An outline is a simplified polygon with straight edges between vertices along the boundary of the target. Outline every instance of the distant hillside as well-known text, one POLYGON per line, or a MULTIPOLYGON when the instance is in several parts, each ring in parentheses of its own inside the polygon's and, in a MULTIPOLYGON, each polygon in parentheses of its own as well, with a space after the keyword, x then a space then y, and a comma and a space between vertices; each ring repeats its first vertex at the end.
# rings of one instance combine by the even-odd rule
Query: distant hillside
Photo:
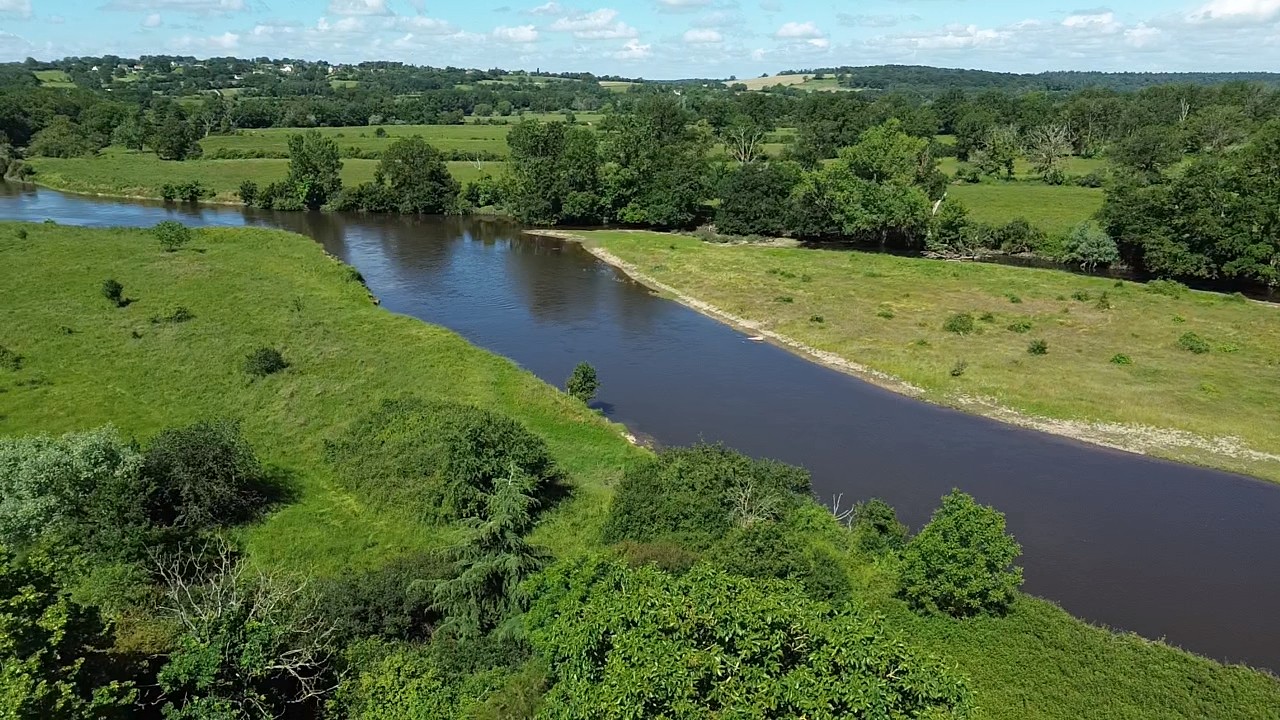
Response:
POLYGON ((1215 85, 1233 82, 1259 83, 1280 88, 1280 73, 1262 72, 1202 72, 1176 73, 1055 71, 1032 74, 1005 73, 979 70, 900 65, 782 70, 778 77, 805 75, 833 78, 843 87, 887 90, 906 89, 921 93, 956 88, 968 90, 998 89, 1014 92, 1044 91, 1053 92, 1069 92, 1088 87, 1100 87, 1123 91, 1134 91, 1158 85, 1176 84, 1215 85))

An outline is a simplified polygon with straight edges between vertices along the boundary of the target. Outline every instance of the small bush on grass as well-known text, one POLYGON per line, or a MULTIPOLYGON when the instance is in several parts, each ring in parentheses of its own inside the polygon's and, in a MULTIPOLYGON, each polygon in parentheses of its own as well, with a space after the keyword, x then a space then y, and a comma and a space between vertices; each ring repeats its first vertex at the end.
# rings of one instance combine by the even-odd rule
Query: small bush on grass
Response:
POLYGON ((1003 514, 989 507, 977 504, 971 496, 955 490, 943 499, 943 503, 926 526, 905 547, 900 575, 900 593, 915 609, 960 617, 1003 613, 1012 602, 1023 579, 1022 569, 1013 565, 1021 550, 1019 544, 1007 533, 1003 514))
POLYGON ((19 240, 27 240, 29 235, 28 232, 25 228, 19 228, 15 233, 15 237, 19 240))
POLYGON ((1127 354, 1119 353, 1112 356, 1109 363, 1117 365, 1132 365, 1132 359, 1127 354))
POLYGON ((169 314, 162 316, 153 316, 150 321, 154 324, 166 323, 173 324, 180 324, 192 320, 195 316, 190 310, 183 306, 177 306, 169 314))
POLYGON ((1022 300, 1019 296, 1015 294, 1010 293, 1005 296, 1011 304, 1021 304, 1022 300))
POLYGON ((113 303, 117 307, 123 307, 128 304, 123 295, 124 288, 121 283, 114 279, 106 279, 101 286, 101 291, 102 295, 113 303))
POLYGON ((995 317, 994 314, 990 312, 986 312, 981 315, 978 319, 983 322, 987 322, 990 323, 995 321, 995 317))
POLYGON ((881 308, 876 312, 877 317, 885 319, 892 319, 895 317, 895 313, 891 309, 887 308, 881 308))
POLYGON ((259 195, 259 187, 257 183, 252 180, 245 180, 240 185, 237 193, 244 205, 249 206, 254 206, 259 195))
POLYGON ((0 369, 16 372, 21 369, 24 359, 21 355, 4 346, 0 346, 0 369))
POLYGON ((1193 332, 1186 332, 1178 340, 1179 347, 1194 354, 1205 354, 1211 352, 1211 346, 1205 339, 1193 332))
POLYGON ((1091 295, 1087 291, 1081 290, 1077 290, 1072 294, 1072 298, 1078 301, 1082 302, 1086 302, 1091 299, 1091 295))
POLYGON ((268 347, 262 347, 249 354, 244 363, 244 371, 254 377, 266 377, 284 370, 290 366, 278 350, 268 347))
POLYGON ((1095 309, 1102 311, 1107 311, 1112 309, 1113 305, 1110 299, 1108 292, 1104 291, 1099 297, 1095 303, 1095 309))
POLYGON ((1179 282, 1170 280, 1159 279, 1151 281, 1146 284, 1146 290, 1149 292, 1175 298, 1180 297, 1186 294, 1188 290, 1187 286, 1179 282))
POLYGON ((571 396, 581 401, 585 404, 589 404, 596 396, 600 385, 596 370, 593 366, 585 362, 581 362, 575 368, 566 382, 566 392, 571 396))
POLYGON ((975 322, 973 316, 968 313, 958 313, 948 318, 943 325, 943 330, 962 335, 973 333, 975 329, 975 322))
POLYGON ((957 360, 948 373, 953 377, 960 377, 964 375, 968 367, 967 361, 962 360, 957 360))
POLYGON ((1036 339, 1029 344, 1027 350, 1028 353, 1034 356, 1042 356, 1048 354, 1048 345, 1046 341, 1042 339, 1036 339))
POLYGON ((823 316, 819 315, 813 315, 809 318, 811 323, 820 324, 824 324, 825 320, 823 316))
POLYGON ((190 241, 192 237, 191 229, 176 221, 163 221, 152 228, 152 235, 157 238, 162 249, 166 252, 175 252, 190 241))
POLYGON ((794 298, 790 296, 779 296, 775 298, 775 302, 786 304, 794 303, 794 298))

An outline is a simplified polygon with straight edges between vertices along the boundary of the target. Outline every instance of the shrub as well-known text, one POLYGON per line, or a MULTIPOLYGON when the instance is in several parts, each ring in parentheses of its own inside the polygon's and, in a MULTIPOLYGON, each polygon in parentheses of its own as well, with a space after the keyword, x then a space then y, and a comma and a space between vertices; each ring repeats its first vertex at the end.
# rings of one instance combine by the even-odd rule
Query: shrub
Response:
POLYGON ((721 446, 699 445, 694 447, 665 450, 653 458, 628 468, 619 485, 604 525, 603 534, 606 543, 672 541, 692 549, 707 549, 734 527, 785 518, 809 492, 810 478, 806 470, 767 460, 755 460, 721 446))
POLYGON ((1132 359, 1126 354, 1119 353, 1112 356, 1110 363, 1117 365, 1132 365, 1132 359))
POLYGON ((26 228, 19 228, 15 233, 15 237, 19 240, 24 240, 28 239, 29 234, 26 228))
POLYGON ((863 552, 872 555, 901 550, 905 546, 908 530, 906 526, 898 520, 895 510, 888 503, 876 498, 858 504, 854 507, 851 525, 856 545, 863 552))
POLYGON ((1211 345, 1204 339, 1192 331, 1182 334, 1178 341, 1179 347, 1195 354, 1204 354, 1211 352, 1211 345))
POLYGON ((895 317, 895 313, 891 309, 882 307, 877 311, 876 316, 885 319, 892 319, 895 317))
POLYGON ((952 316, 945 321, 943 325, 943 330, 962 335, 973 333, 975 329, 975 322, 973 316, 968 313, 959 313, 952 316))
POLYGON ((244 365, 244 372, 256 377, 265 377, 288 368, 289 364, 278 350, 268 347, 263 347, 254 351, 247 356, 244 365))
POLYGON ((497 480, 509 479, 515 473, 532 476, 538 509, 545 509, 558 498, 562 476, 541 439, 510 417, 470 405, 444 402, 428 402, 412 397, 388 400, 355 421, 338 440, 326 442, 326 453, 344 487, 383 506, 402 508, 423 519, 432 521, 475 516, 481 511, 497 480))
POLYGON ((118 307, 124 307, 127 303, 123 296, 123 286, 116 279, 108 279, 103 282, 101 292, 103 296, 112 302, 118 307))
POLYGON ((1067 262, 1077 264, 1084 270, 1092 270, 1099 266, 1107 266, 1116 262, 1121 258, 1116 242, 1106 232, 1089 222, 1077 224, 1067 235, 1063 247, 1063 259, 1067 262))
POLYGON ((779 523, 770 521, 735 528, 708 553, 712 563, 728 573, 748 578, 789 580, 798 583, 811 598, 839 602, 852 595, 852 588, 838 561, 807 547, 804 538, 788 534, 779 523))
POLYGON ((1091 295, 1087 291, 1081 290, 1076 290, 1072 295, 1072 299, 1082 302, 1086 302, 1091 299, 1091 295))
POLYGON ((986 322, 990 323, 995 321, 995 315, 990 312, 986 312, 981 315, 978 319, 982 322, 986 322))
POLYGON ((968 365, 966 361, 962 360, 957 360, 948 373, 953 377, 959 377, 963 376, 967 369, 968 365))
POLYGON ((424 641, 430 639, 433 630, 440 620, 440 614, 432 606, 432 589, 435 583, 445 578, 449 570, 449 564, 436 555, 423 554, 396 559, 375 570, 348 569, 339 576, 320 581, 320 612, 334 627, 338 639, 347 643, 363 638, 380 637, 390 640, 424 641))
POLYGON ((525 589, 533 603, 525 617, 531 643, 541 660, 556 670, 554 683, 544 696, 538 716, 565 718, 618 718, 620 708, 644 708, 643 717, 698 718, 727 717, 966 717, 971 703, 966 684, 940 662, 913 652, 872 613, 837 612, 785 585, 740 578, 703 566, 677 578, 650 567, 630 568, 616 561, 591 558, 564 562, 532 580, 525 589))
POLYGON ((379 138, 383 138, 387 137, 387 131, 382 127, 378 127, 375 131, 375 137, 379 138))
POLYGON ((812 315, 809 320, 813 323, 820 324, 824 324, 825 320, 823 316, 819 315, 812 315))
POLYGON ((589 404, 595 397, 598 391, 599 383, 596 370, 593 366, 585 362, 579 362, 566 382, 566 390, 569 395, 581 401, 585 404, 589 404))
POLYGON ((259 188, 256 182, 252 180, 245 180, 239 186, 237 193, 244 205, 249 206, 253 206, 256 202, 259 196, 259 188))
POLYGON ((915 609, 961 617, 983 614, 999 614, 1008 608, 1022 582, 1022 569, 1013 565, 1021 549, 1017 542, 1007 533, 1003 514, 991 508, 977 504, 971 496, 956 490, 946 496, 928 524, 905 547, 900 575, 900 593, 915 609))
POLYGON ((1010 293, 1005 296, 1011 304, 1021 304, 1022 300, 1019 296, 1015 294, 1010 293))
POLYGON ((1107 291, 1104 291, 1099 297, 1095 303, 1095 309, 1102 311, 1112 310, 1113 306, 1107 291))
POLYGON ((159 242, 164 252, 174 252, 192 240, 192 233, 191 229, 176 221, 163 221, 152 228, 151 233, 159 242))
POLYGON ((1149 292, 1176 298, 1186 294, 1188 290, 1187 286, 1179 282, 1170 280, 1160 279, 1150 281, 1146 285, 1146 290, 1149 292))
POLYGON ((21 369, 24 361, 23 356, 4 346, 0 346, 0 369, 16 372, 21 369))
POLYGON ((155 489, 150 502, 150 518, 153 525, 179 531, 180 535, 237 524, 254 517, 272 493, 267 475, 235 421, 198 421, 189 426, 164 430, 153 438, 145 453, 142 474, 149 486, 155 489))
POLYGON ((1086 174, 1075 178, 1075 184, 1081 187, 1092 188, 1098 188, 1102 187, 1105 181, 1105 176, 1100 170, 1094 170, 1086 174))
POLYGON ((700 557, 698 553, 688 550, 673 542, 663 541, 644 543, 628 541, 617 544, 617 550, 630 567, 640 567, 646 565, 652 565, 668 573, 679 574, 687 571, 697 563, 700 557))
POLYGON ((1048 343, 1042 339, 1035 339, 1028 345, 1027 352, 1032 355, 1037 356, 1042 356, 1048 353, 1048 343))
POLYGON ((775 298, 775 302, 786 304, 790 304, 794 302, 794 298, 791 296, 779 296, 775 298))
POLYGON ((993 248, 1007 253, 1016 254, 1030 252, 1041 246, 1047 239, 1046 234, 1024 218, 1019 217, 1000 227, 995 229, 988 242, 993 248))

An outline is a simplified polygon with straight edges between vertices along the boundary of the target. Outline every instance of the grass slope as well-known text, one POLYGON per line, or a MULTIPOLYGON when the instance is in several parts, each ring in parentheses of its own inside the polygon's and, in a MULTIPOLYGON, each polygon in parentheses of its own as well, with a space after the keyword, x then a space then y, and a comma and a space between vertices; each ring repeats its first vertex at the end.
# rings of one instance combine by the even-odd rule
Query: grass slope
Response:
POLYGON ((438 543, 440 531, 369 509, 334 485, 322 456, 323 441, 383 398, 410 392, 430 398, 475 402, 510 414, 544 437, 581 492, 544 530, 542 541, 559 548, 580 542, 579 534, 602 512, 607 485, 638 453, 606 422, 505 359, 476 348, 451 332, 376 308, 345 266, 326 257, 318 245, 300 236, 268 230, 201 230, 192 246, 167 255, 145 231, 92 231, 52 226, 29 226, 29 239, 17 240, 14 225, 0 226, 0 283, 7 299, 0 310, 0 343, 27 358, 19 373, 0 370, 0 433, 64 432, 112 423, 129 435, 146 438, 162 428, 211 416, 236 416, 264 459, 294 477, 302 497, 246 533, 252 556, 274 566, 324 573, 438 543), (264 345, 279 347, 293 366, 282 374, 251 383, 241 369, 246 353, 264 345), (133 304, 114 309, 98 292, 104 278, 120 280, 133 304), (179 325, 151 324, 150 316, 167 314, 179 305, 190 309, 196 319, 179 325))
MULTIPOLYGON (((29 162, 37 173, 34 180, 44 186, 73 192, 130 197, 159 198, 161 185, 198 180, 215 191, 214 201, 237 202, 236 191, 243 180, 253 180, 261 186, 284 179, 288 171, 288 160, 278 159, 162 161, 152 153, 139 153, 112 147, 95 157, 73 158, 32 158, 29 162)), ((344 159, 342 175, 344 184, 349 185, 372 181, 379 160, 344 159)), ((479 168, 469 162, 449 162, 451 175, 464 184, 486 172, 497 175, 502 171, 504 163, 481 163, 479 168)))
MULTIPOLYGON (((1280 406, 1280 309, 1225 295, 1193 292, 1174 298, 1150 292, 1143 285, 1075 275, 1068 272, 937 261, 864 253, 747 246, 716 246, 679 236, 634 232, 600 231, 581 234, 655 279, 684 293, 806 344, 894 376, 920 388, 928 399, 983 411, 983 404, 963 402, 965 398, 987 398, 1036 417, 1177 429, 1202 438, 1237 437, 1255 451, 1280 455, 1280 424, 1275 422, 1275 408, 1280 406), (977 331, 964 336, 942 329, 950 315, 970 312, 977 331), (1178 343, 1185 333, 1194 333, 1208 341, 1210 352, 1195 355, 1178 343), (1048 342, 1048 355, 1034 356, 1027 352, 1033 338, 1048 342), (1008 329, 1020 322, 1030 324, 1026 333, 1008 329), (1118 354, 1128 356, 1128 365, 1113 361, 1118 354), (1104 292, 1111 309, 1098 307, 1104 292), (960 362, 965 364, 961 376, 951 374, 960 362)), ((1159 434, 1114 428, 1116 442, 1156 442, 1148 450, 1160 456, 1243 472, 1280 482, 1280 461, 1214 451, 1212 446, 1164 444, 1159 434)))
MULTIPOLYGON (((545 439, 557 460, 569 473, 577 494, 541 525, 534 539, 560 553, 592 548, 610 496, 610 484, 643 453, 627 444, 614 427, 506 360, 476 348, 451 332, 376 308, 348 268, 326 257, 318 245, 301 236, 260 229, 201 229, 191 247, 166 255, 145 231, 91 230, 43 225, 0 224, 0 282, 6 302, 0 306, 0 343, 27 358, 19 372, 0 370, 0 434, 62 432, 113 423, 126 433, 145 438, 163 427, 213 415, 238 417, 265 461, 291 476, 301 493, 297 501, 244 533, 253 560, 276 567, 326 574, 348 565, 371 565, 405 550, 438 546, 451 533, 371 510, 335 485, 322 458, 323 442, 377 401, 409 390, 425 397, 478 402, 516 417, 545 439), (245 353, 264 344, 280 347, 293 366, 281 374, 251 383, 239 369, 245 353), (106 277, 120 279, 132 304, 114 309, 98 292, 106 277), (180 305, 194 312, 195 319, 179 325, 153 325, 148 318, 180 305)), ((960 666, 971 677, 984 720, 1043 718, 1273 718, 1280 703, 1280 683, 1264 673, 1222 666, 1155 643, 1090 627, 1043 601, 1023 597, 1008 618, 965 621, 917 617, 892 597, 892 570, 847 558, 863 599, 914 642, 960 666)))
POLYGON ((948 196, 962 202, 969 211, 970 219, 991 224, 1003 224, 1018 217, 1024 218, 1048 233, 1066 233, 1076 225, 1093 217, 1101 207, 1104 195, 1101 189, 1072 186, 1051 186, 1036 182, 985 182, 978 184, 954 184, 948 187, 948 196))
MULTIPOLYGON (((320 133, 335 140, 341 148, 353 147, 365 151, 383 151, 398 138, 420 136, 441 150, 475 151, 507 154, 506 137, 512 125, 488 125, 464 124, 460 125, 393 125, 381 126, 386 133, 385 137, 376 137, 377 128, 365 126, 316 128, 320 133)), ((256 130, 247 130, 235 135, 213 135, 200 141, 205 152, 211 154, 220 149, 243 151, 264 151, 287 153, 289 137, 303 131, 291 128, 271 128, 256 130)))

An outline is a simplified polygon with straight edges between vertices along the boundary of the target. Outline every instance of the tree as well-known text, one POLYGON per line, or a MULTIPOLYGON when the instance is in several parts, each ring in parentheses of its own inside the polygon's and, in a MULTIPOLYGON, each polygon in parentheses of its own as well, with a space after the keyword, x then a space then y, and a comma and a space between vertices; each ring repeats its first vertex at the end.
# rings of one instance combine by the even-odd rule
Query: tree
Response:
POLYGON ((1070 155, 1072 148, 1070 132, 1065 126, 1056 124, 1037 127, 1028 133, 1026 148, 1027 160, 1047 184, 1059 184, 1065 180, 1064 161, 1070 155))
POLYGON ((740 163, 751 163, 759 158, 761 147, 766 135, 765 129, 746 116, 740 116, 718 133, 721 141, 725 146, 730 156, 740 163))
POLYGON ((303 579, 280 575, 272 575, 238 560, 226 544, 196 547, 157 560, 157 569, 165 584, 159 610, 180 627, 176 645, 156 677, 165 697, 164 717, 183 720, 280 717, 290 706, 319 704, 334 688, 336 683, 330 671, 332 625, 319 613, 317 596, 303 579))
POLYGON ((1063 257, 1065 261, 1078 264, 1082 269, 1091 271, 1100 266, 1106 266, 1118 261, 1120 257, 1116 242, 1105 232, 1091 222, 1077 224, 1066 237, 1064 242, 1063 257))
POLYGON ((566 382, 566 393, 588 405, 595 397, 599 387, 599 382, 595 368, 587 362, 580 362, 574 369, 571 375, 566 382))
POLYGON ((1018 155, 1019 143, 1017 128, 1007 125, 992 127, 980 150, 972 157, 980 172, 986 175, 996 176, 1003 173, 1006 178, 1014 177, 1015 163, 1018 155))
POLYGON ((507 139, 510 150, 511 194, 507 201, 516 216, 526 222, 543 224, 600 222, 604 206, 601 179, 601 160, 598 135, 589 128, 534 121, 522 121, 512 128, 507 139))
POLYGON ((790 195, 799 181, 800 173, 797 167, 792 163, 755 161, 744 163, 728 169, 719 186, 720 204, 716 212, 716 227, 719 232, 732 235, 757 235, 776 236, 784 234, 791 228, 790 195))
POLYGON ((28 148, 29 155, 60 158, 69 158, 90 155, 98 151, 102 145, 93 139, 88 131, 65 116, 58 116, 48 125, 34 135, 28 148))
POLYGON ((611 559, 590 558, 559 563, 531 581, 525 592, 533 601, 526 617, 534 650, 555 673, 539 711, 539 717, 617 719, 642 716, 689 720, 712 717, 907 718, 969 718, 973 704, 966 684, 938 661, 916 655, 875 617, 834 609, 804 596, 793 584, 737 578, 702 565, 677 578, 652 567, 629 568, 611 559))
POLYGON ((893 508, 882 500, 874 498, 858 504, 853 509, 851 526, 859 549, 866 553, 873 555, 899 551, 905 546, 908 528, 899 521, 893 508))
POLYGON ((937 253, 963 253, 973 249, 976 239, 966 206, 956 200, 945 200, 938 211, 933 217, 932 224, 926 246, 928 250, 937 253))
POLYGON ((165 252, 174 252, 190 241, 193 235, 191 229, 176 221, 163 221, 152 228, 152 232, 165 252))
POLYGON ((1158 176, 1167 166, 1177 161, 1181 156, 1176 140, 1176 134, 1171 128, 1158 126, 1143 126, 1124 139, 1114 144, 1110 150, 1110 156, 1118 164, 1148 177, 1158 176))
POLYGON ((692 227, 703 213, 703 202, 707 194, 709 136, 704 129, 693 124, 691 116, 673 95, 653 94, 640 99, 632 113, 607 116, 602 128, 605 137, 603 155, 606 161, 603 174, 605 204, 612 209, 611 216, 619 222, 667 228, 692 227))
POLYGON ((455 209, 460 188, 459 184, 450 174, 442 154, 434 147, 418 136, 396 140, 384 152, 377 171, 377 177, 387 184, 396 201, 398 212, 409 214, 444 214, 455 209))
POLYGON ((101 654, 112 645, 112 634, 95 612, 74 602, 55 580, 55 563, 45 557, 29 555, 20 560, 0 544, 0 718, 7 720, 97 720, 110 717, 124 717, 136 694, 130 684, 104 677, 106 668, 94 667, 101 654))
POLYGON ((482 517, 468 519, 469 532, 465 540, 448 553, 454 564, 453 577, 437 585, 434 592, 436 606, 445 612, 446 620, 442 628, 467 638, 482 635, 497 628, 520 608, 517 589, 522 582, 542 567, 548 556, 546 552, 528 542, 525 537, 533 528, 535 511, 538 505, 536 479, 521 470, 515 463, 510 463, 505 477, 495 480, 493 492, 487 497, 482 517))
POLYGON ((303 133, 292 135, 289 140, 290 161, 287 181, 306 208, 314 210, 320 208, 340 191, 342 186, 341 176, 342 164, 337 143, 314 129, 303 133))
POLYGON ((202 150, 198 142, 198 134, 178 108, 173 108, 159 123, 153 130, 150 143, 161 160, 180 161, 201 156, 202 150))
POLYGON ((101 289, 102 295, 118 307, 123 307, 128 304, 123 295, 123 285, 114 279, 108 279, 103 282, 101 289))
POLYGON ((900 594, 915 608, 959 617, 1002 613, 1011 604, 1022 581, 1022 569, 1012 564, 1020 553, 1019 544, 1006 533, 1004 516, 993 508, 978 505, 971 496, 955 490, 943 498, 943 503, 926 526, 907 545, 904 551, 900 575, 900 594))

